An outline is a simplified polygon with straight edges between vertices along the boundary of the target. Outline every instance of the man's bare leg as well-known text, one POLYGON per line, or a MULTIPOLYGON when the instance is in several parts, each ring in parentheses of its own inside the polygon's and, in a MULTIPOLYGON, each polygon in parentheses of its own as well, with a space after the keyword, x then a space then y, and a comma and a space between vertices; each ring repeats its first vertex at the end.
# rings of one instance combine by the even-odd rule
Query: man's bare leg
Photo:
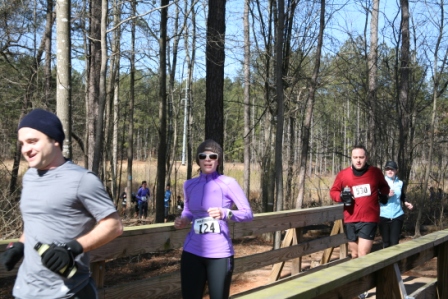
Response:
POLYGON ((350 249, 352 259, 358 258, 358 242, 349 241, 348 243, 349 251, 350 249))
POLYGON ((354 242, 350 241, 348 242, 348 246, 351 253, 352 259, 367 255, 370 252, 373 245, 373 240, 369 240, 361 238, 358 238, 358 241, 354 242))
POLYGON ((361 238, 358 238, 358 255, 359 257, 364 256, 370 253, 373 245, 373 240, 369 240, 361 238))

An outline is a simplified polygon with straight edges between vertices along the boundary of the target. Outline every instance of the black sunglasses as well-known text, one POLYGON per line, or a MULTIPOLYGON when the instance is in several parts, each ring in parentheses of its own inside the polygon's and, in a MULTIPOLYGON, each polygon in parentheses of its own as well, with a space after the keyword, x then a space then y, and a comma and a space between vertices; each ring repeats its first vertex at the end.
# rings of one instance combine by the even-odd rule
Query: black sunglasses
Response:
POLYGON ((212 160, 214 160, 218 159, 218 154, 214 153, 208 154, 203 153, 199 153, 198 156, 199 159, 202 160, 206 159, 207 157, 212 160))

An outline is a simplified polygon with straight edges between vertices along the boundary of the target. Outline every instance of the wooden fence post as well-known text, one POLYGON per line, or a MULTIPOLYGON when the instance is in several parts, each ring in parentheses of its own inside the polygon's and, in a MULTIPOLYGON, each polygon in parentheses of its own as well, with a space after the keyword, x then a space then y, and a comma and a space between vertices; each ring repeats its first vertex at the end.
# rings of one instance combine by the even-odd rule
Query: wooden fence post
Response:
POLYGON ((104 287, 105 275, 105 261, 98 261, 90 264, 91 274, 91 276, 95 282, 97 289, 101 289, 104 287))
POLYGON ((447 284, 448 278, 448 241, 437 246, 437 282, 438 298, 448 298, 448 282, 447 284))

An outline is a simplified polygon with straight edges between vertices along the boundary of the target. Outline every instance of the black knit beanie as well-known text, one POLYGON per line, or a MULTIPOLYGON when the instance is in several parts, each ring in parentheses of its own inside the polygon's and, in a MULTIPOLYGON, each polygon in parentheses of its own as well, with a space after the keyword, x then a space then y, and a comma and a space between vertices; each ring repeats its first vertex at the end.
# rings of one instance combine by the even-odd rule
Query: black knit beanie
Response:
POLYGON ((24 127, 28 127, 39 131, 58 142, 62 146, 65 136, 63 129, 62 124, 59 118, 54 114, 48 111, 41 109, 35 109, 23 117, 18 126, 18 130, 24 127))
POLYGON ((196 161, 198 165, 200 165, 198 155, 203 152, 206 151, 210 151, 214 153, 218 154, 218 164, 222 166, 223 152, 223 151, 221 147, 218 143, 211 139, 207 139, 198 146, 196 153, 196 161))

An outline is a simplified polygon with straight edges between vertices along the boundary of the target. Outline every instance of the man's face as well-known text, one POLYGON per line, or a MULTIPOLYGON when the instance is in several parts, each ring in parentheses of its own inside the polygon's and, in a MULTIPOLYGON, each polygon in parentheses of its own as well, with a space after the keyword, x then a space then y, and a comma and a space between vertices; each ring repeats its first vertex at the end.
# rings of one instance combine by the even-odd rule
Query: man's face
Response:
POLYGON ((59 147, 59 143, 54 140, 50 139, 47 135, 37 130, 27 127, 22 127, 18 132, 18 140, 22 146, 21 151, 23 156, 29 164, 29 167, 35 168, 39 170, 46 170, 54 168, 58 166, 59 157, 61 153, 59 147))
POLYGON ((352 155, 351 160, 352 158, 352 164, 355 168, 356 169, 361 169, 366 165, 367 159, 366 152, 362 149, 357 148, 352 150, 352 155))

